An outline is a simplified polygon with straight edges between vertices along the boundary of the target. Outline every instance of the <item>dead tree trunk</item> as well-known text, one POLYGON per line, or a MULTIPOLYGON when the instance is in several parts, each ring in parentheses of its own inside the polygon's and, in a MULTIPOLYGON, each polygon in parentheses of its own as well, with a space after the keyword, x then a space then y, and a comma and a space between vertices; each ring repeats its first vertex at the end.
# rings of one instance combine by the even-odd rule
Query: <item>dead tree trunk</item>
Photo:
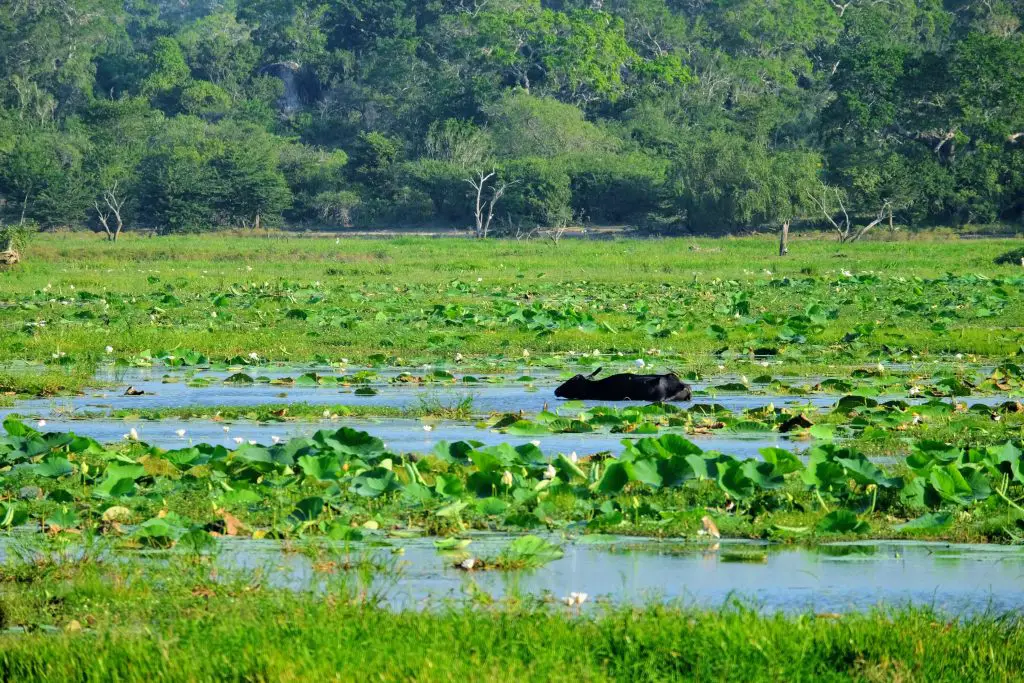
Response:
POLYGON ((466 179, 476 192, 474 216, 475 220, 474 234, 478 238, 482 239, 487 237, 491 223, 493 223, 495 207, 509 187, 508 183, 495 183, 490 185, 490 199, 484 199, 484 190, 488 185, 488 181, 495 177, 496 172, 492 171, 488 173, 480 172, 477 178, 466 179))
POLYGON ((786 256, 788 253, 788 240, 790 223, 789 221, 785 221, 782 226, 780 237, 779 256, 786 256))
POLYGON ((104 191, 102 198, 106 209, 102 209, 98 201, 94 202, 94 206, 101 224, 106 232, 108 241, 116 242, 122 232, 123 226, 122 210, 127 198, 118 196, 118 183, 116 180, 110 188, 104 191), (112 218, 115 224, 112 230, 110 223, 112 218))
POLYGON ((853 224, 844 202, 842 192, 837 188, 827 186, 823 182, 822 187, 823 191, 820 199, 812 193, 808 195, 812 202, 817 205, 826 219, 836 232, 841 243, 848 243, 857 241, 873 228, 883 222, 887 215, 891 227, 893 219, 893 208, 891 200, 885 200, 878 212, 877 217, 866 225, 858 229, 854 229, 853 224), (834 198, 838 206, 839 211, 832 209, 830 198, 834 198), (840 211, 842 216, 837 216, 840 211))

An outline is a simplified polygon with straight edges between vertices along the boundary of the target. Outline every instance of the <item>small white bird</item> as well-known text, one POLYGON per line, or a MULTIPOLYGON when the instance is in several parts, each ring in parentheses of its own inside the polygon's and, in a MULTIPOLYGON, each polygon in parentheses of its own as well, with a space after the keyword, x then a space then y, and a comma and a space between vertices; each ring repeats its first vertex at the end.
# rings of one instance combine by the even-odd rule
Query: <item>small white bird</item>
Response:
POLYGON ((430 424, 426 424, 424 425, 423 426, 423 430, 427 432, 429 432, 433 430, 433 426, 429 425, 430 424))
POLYGON ((242 437, 234 437, 233 440, 237 445, 241 445, 244 440, 242 437))
POLYGON ((646 367, 646 362, 642 359, 635 359, 634 364, 637 368, 642 369, 646 367))
POLYGON ((179 429, 174 433, 180 438, 184 438, 186 434, 186 430, 184 429, 179 429))
POLYGON ((129 434, 129 438, 134 441, 138 441, 139 440, 139 436, 137 431, 134 427, 130 429, 129 434))
POLYGON ((42 419, 37 422, 37 426, 41 428, 46 426, 47 422, 46 421, 42 419))
POLYGON ((113 347, 108 345, 108 346, 105 347, 105 353, 110 354, 114 351, 113 347))
POLYGON ((271 438, 272 444, 277 445, 281 440, 280 436, 273 435, 272 434, 271 438))

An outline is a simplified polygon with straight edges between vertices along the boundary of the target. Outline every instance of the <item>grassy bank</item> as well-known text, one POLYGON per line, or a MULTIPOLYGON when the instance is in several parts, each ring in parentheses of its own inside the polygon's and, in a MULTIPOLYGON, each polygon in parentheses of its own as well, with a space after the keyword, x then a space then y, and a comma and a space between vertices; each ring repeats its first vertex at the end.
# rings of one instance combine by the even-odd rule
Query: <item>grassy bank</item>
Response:
POLYGON ((395 613, 378 608, 345 577, 326 573, 324 594, 275 590, 249 578, 216 577, 204 561, 173 560, 168 567, 93 563, 10 565, 0 569, 0 604, 4 630, 0 636, 0 679, 23 681, 90 680, 146 681, 437 680, 719 680, 1014 681, 1024 664, 1024 629, 1017 618, 995 615, 951 620, 926 609, 844 615, 761 615, 737 605, 713 612, 682 607, 604 608, 580 611, 519 599, 495 605, 459 606, 395 613))

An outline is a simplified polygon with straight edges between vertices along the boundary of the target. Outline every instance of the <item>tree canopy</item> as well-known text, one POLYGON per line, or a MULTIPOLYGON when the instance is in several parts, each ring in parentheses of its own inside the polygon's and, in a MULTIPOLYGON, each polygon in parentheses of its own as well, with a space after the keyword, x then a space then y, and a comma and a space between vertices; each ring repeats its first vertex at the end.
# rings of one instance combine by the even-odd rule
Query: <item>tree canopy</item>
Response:
POLYGON ((828 227, 840 211, 849 223, 867 224, 883 215, 908 226, 1024 221, 1024 1, 850 0, 199 0, 12 0, 0 4, 0 220, 54 226, 149 228, 165 233, 261 225, 354 226, 449 225, 472 228, 477 199, 489 196, 472 183, 485 176, 502 198, 493 204, 495 226, 516 229, 580 222, 641 225, 669 231, 719 233, 802 219, 828 227))

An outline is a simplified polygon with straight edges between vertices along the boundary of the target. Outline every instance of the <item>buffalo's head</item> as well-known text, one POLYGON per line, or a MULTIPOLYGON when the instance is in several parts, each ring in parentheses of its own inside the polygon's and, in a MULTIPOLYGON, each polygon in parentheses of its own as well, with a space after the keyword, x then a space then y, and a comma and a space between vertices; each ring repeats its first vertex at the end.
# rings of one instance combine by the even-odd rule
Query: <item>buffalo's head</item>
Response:
POLYGON ((587 376, 578 374, 571 378, 555 389, 554 395, 559 398, 572 399, 581 399, 586 398, 588 386, 595 376, 599 374, 603 368, 599 368, 587 376))

